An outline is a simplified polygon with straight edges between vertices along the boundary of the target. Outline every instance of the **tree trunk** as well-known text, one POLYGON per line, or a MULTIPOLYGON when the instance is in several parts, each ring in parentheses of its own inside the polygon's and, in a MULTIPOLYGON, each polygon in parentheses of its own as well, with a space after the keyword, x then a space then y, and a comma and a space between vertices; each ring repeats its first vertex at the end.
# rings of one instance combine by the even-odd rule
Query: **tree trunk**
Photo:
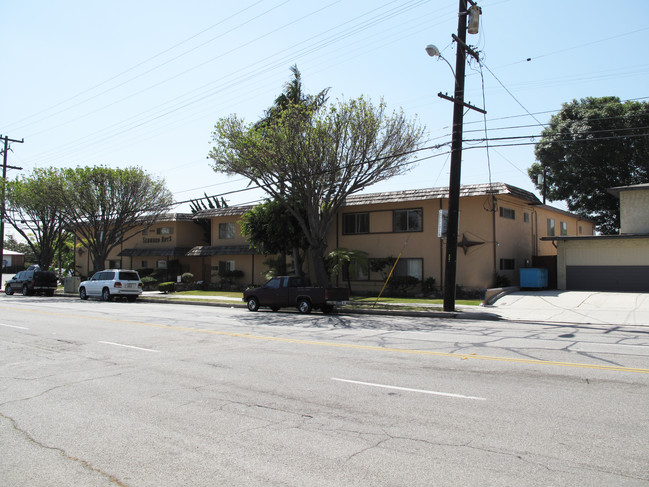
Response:
POLYGON ((293 248, 292 255, 293 253, 293 264, 295 275, 300 276, 300 277, 304 276, 303 265, 303 257, 300 252, 300 249, 296 247, 297 248, 293 248))
POLYGON ((327 247, 319 244, 318 246, 310 246, 310 253, 313 272, 316 280, 316 285, 322 287, 327 287, 328 283, 328 276, 324 260, 324 253, 327 247))

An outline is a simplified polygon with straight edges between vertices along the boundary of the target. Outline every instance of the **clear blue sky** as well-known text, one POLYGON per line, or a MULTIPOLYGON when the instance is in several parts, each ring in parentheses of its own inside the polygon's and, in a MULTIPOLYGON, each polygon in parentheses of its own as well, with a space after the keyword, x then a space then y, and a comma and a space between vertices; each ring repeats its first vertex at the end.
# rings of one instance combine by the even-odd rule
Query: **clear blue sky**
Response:
MULTIPOLYGON (((245 189, 248 181, 215 173, 206 158, 215 121, 234 112, 254 123, 290 79, 289 66, 298 64, 307 93, 331 87, 331 99, 363 96, 403 111, 426 126, 428 146, 450 141, 452 104, 437 97, 438 91, 453 93, 454 79, 445 62, 427 56, 424 47, 433 42, 454 66, 455 48, 450 35, 456 32, 458 0, 325 0, 318 2, 292 0, 190 1, 151 0, 99 2, 75 0, 3 2, 0 19, 3 70, 0 79, 0 133, 26 142, 14 145, 8 162, 29 172, 36 167, 74 167, 78 165, 136 166, 165 179, 177 201, 245 189)), ((504 182, 536 192, 525 171, 534 161, 532 139, 564 102, 588 96, 616 95, 622 99, 649 99, 649 62, 644 52, 649 36, 649 3, 645 0, 592 1, 578 0, 483 0, 480 34, 468 37, 468 43, 481 52, 483 71, 474 63, 467 69, 466 100, 486 108, 489 137, 525 136, 516 147, 492 147, 488 155, 483 143, 466 143, 463 157, 462 184, 504 182)), ((424 151, 410 173, 369 188, 368 192, 448 186, 448 149, 424 151)), ((465 115, 465 139, 484 139, 483 116, 471 111, 465 115)), ((264 196, 259 190, 225 195, 231 205, 255 202, 264 196)), ((188 211, 188 205, 179 205, 173 211, 188 211)))

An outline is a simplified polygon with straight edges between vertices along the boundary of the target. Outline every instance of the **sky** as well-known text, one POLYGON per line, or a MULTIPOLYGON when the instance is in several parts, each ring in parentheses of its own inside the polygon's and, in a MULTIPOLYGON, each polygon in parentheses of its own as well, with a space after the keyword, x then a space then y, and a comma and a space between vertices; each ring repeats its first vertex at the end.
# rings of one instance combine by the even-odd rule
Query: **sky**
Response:
MULTIPOLYGON (((364 193, 448 186, 450 149, 451 133, 453 103, 437 97, 439 92, 454 93, 454 75, 446 62, 426 55, 425 46, 434 43, 453 67, 457 50, 451 35, 457 31, 458 0, 243 0, 236 2, 217 0, 115 0, 108 2, 73 0, 3 2, 0 8, 0 40, 3 68, 0 78, 0 134, 25 143, 12 143, 8 163, 23 169, 8 171, 9 180, 38 168, 87 166, 140 167, 155 178, 164 178, 175 199, 174 212, 190 212, 187 201, 206 195, 224 197, 230 206, 256 203, 266 196, 243 178, 214 172, 208 158, 213 128, 218 119, 234 114, 252 123, 259 119, 291 78, 290 65, 298 65, 306 93, 314 93, 330 87, 330 101, 365 97, 378 104, 382 99, 390 110, 399 110, 426 127, 423 147, 408 173, 366 188, 364 193)), ((642 54, 649 38, 649 3, 645 0, 543 0, 483 0, 479 34, 467 36, 467 43, 480 53, 480 61, 467 64, 465 101, 487 110, 486 116, 471 110, 465 112, 462 184, 504 182, 538 194, 526 171, 534 161, 534 143, 550 118, 566 102, 587 97, 616 96, 623 100, 649 100, 649 61, 642 54)), ((550 202, 552 206, 565 209, 564 202, 550 202)))

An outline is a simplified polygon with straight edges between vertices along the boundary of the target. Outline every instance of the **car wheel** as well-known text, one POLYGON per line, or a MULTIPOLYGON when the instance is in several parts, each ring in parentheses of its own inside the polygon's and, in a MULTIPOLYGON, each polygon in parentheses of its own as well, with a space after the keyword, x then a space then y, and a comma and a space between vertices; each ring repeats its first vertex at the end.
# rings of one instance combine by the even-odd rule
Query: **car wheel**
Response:
POLYGON ((5 289, 5 294, 8 295, 13 295, 14 293, 10 286, 7 286, 5 289))
POLYGON ((248 310, 254 312, 258 310, 259 308, 259 302, 257 298, 253 296, 249 298, 247 302, 247 306, 248 310))
POLYGON ((311 312, 312 308, 311 302, 307 299, 306 298, 302 298, 298 301, 297 306, 297 308, 299 312, 303 314, 307 314, 311 312))
POLYGON ((84 287, 83 287, 79 289, 79 296, 81 300, 87 300, 88 298, 88 296, 84 287))
POLYGON ((104 288, 102 292, 102 300, 108 302, 108 301, 112 301, 113 297, 112 297, 108 288, 104 288))
POLYGON ((29 296, 29 290, 26 284, 22 288, 22 295, 25 296, 29 296))

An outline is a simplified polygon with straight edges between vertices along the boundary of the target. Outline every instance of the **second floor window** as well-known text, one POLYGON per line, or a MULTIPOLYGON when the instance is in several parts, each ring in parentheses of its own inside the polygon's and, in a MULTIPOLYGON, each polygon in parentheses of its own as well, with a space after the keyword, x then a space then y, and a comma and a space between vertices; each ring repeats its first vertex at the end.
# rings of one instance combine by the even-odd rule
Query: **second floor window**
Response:
POLYGON ((235 222, 227 222, 225 223, 219 223, 219 239, 235 239, 235 222))
POLYGON ((369 233, 369 213, 352 213, 343 215, 343 234, 360 234, 369 233))
POLYGON ((173 234, 173 228, 171 227, 162 227, 156 229, 156 234, 159 235, 169 235, 173 234))
POLYGON ((550 218, 548 218, 547 221, 547 235, 550 236, 555 236, 555 220, 550 218))
POLYGON ((560 221, 560 235, 564 236, 568 235, 568 232, 567 223, 562 221, 561 223, 560 221))
POLYGON ((499 211, 500 213, 500 217, 506 218, 514 220, 515 218, 515 210, 510 208, 500 207, 499 211))
POLYGON ((393 228, 394 232, 415 232, 423 230, 423 223, 422 208, 418 209, 398 210, 394 210, 393 223, 393 228))

